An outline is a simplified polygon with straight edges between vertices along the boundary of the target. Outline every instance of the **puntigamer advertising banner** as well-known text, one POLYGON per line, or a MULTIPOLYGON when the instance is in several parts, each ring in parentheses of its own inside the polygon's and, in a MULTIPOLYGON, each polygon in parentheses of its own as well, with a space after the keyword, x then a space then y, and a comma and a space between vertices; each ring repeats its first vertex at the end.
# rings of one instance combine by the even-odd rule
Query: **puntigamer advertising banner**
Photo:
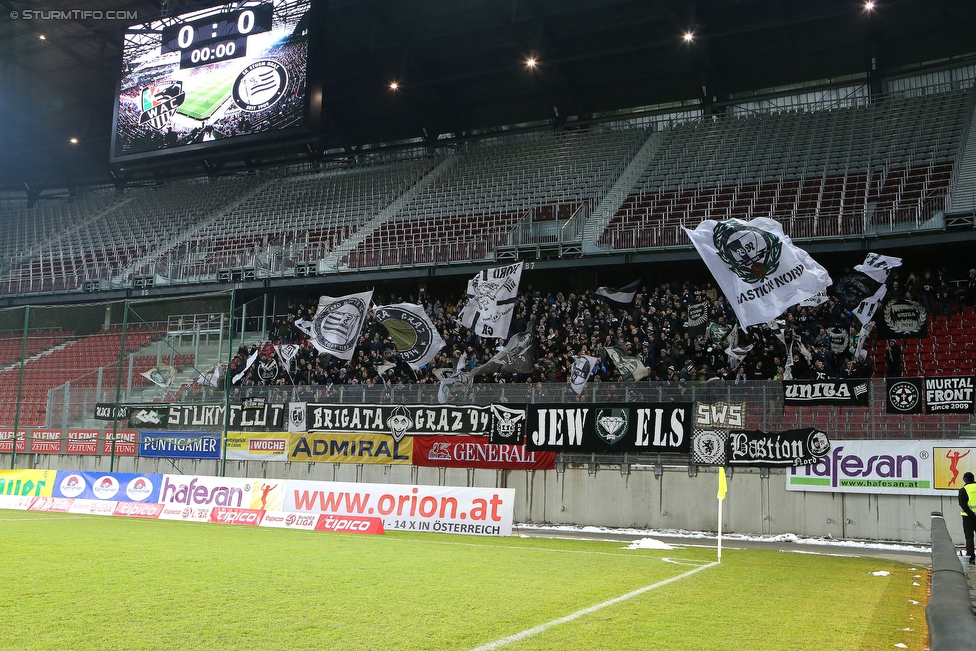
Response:
POLYGON ((600 453, 651 452, 690 453, 693 416, 692 403, 645 403, 638 406, 630 404, 583 405, 573 406, 552 404, 527 405, 526 447, 531 451, 571 451, 600 453))
POLYGON ((963 485, 962 475, 967 471, 976 473, 976 441, 970 440, 871 440, 867 441, 833 441, 829 454, 815 464, 790 470, 787 476, 787 489, 801 491, 954 496, 963 485))

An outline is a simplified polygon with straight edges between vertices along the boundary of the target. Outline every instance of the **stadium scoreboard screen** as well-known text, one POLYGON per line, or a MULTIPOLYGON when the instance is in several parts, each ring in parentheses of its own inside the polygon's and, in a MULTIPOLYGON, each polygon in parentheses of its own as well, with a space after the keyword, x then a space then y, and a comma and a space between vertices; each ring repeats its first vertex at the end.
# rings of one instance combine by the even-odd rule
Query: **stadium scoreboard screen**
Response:
POLYGON ((115 111, 111 155, 112 163, 260 139, 272 135, 305 131, 307 119, 308 17, 311 0, 246 0, 193 11, 128 28, 124 37, 122 71, 115 111))

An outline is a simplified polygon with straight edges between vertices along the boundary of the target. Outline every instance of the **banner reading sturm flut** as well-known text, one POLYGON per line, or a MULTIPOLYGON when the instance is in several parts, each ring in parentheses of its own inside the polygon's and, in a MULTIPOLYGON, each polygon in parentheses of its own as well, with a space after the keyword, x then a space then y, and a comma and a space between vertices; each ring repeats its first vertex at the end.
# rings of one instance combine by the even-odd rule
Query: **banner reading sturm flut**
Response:
POLYGON ((687 453, 691 450, 692 403, 648 403, 637 406, 632 404, 583 405, 573 406, 558 404, 527 405, 527 450, 608 453, 634 452, 639 453, 665 452, 687 453))

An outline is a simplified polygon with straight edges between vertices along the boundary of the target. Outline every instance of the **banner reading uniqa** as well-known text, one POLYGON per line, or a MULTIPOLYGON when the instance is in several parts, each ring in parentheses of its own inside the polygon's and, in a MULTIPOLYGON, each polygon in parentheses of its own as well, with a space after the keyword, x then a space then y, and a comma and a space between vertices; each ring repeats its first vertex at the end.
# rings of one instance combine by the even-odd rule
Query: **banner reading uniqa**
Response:
POLYGON ((829 454, 815 464, 790 469, 787 475, 787 489, 797 491, 954 496, 963 485, 962 475, 967 471, 976 473, 976 441, 968 440, 939 441, 927 440, 873 440, 869 441, 833 441, 829 454))

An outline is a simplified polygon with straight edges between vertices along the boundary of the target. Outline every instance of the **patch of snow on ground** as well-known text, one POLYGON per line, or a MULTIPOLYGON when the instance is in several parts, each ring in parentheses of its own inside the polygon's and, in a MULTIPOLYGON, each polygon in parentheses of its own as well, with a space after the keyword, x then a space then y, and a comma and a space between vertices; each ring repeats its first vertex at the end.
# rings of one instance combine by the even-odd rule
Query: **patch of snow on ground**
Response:
POLYGON ((625 549, 634 550, 639 549, 674 550, 674 547, 663 542, 652 538, 643 538, 633 542, 625 547, 625 549))
POLYGON ((888 571, 881 570, 883 571, 877 571, 872 573, 873 576, 890 576, 891 573, 888 571))

